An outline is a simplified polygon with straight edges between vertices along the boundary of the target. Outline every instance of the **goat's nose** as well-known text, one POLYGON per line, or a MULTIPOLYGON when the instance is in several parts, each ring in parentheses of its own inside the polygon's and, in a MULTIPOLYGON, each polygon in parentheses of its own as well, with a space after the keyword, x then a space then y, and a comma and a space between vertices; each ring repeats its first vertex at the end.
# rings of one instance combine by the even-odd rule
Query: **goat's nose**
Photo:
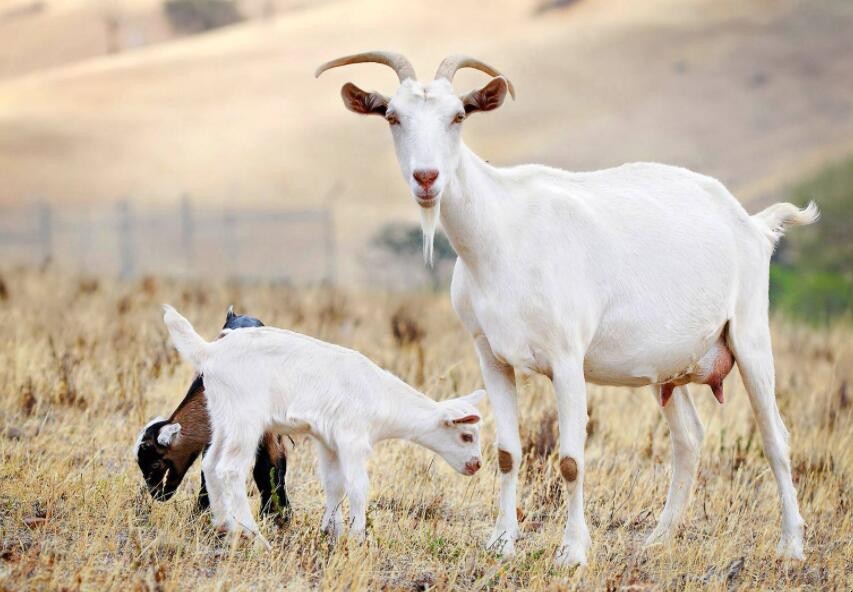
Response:
POLYGON ((467 474, 472 475, 478 471, 481 467, 481 463, 480 459, 474 459, 467 462, 465 466, 467 474))
POLYGON ((439 175, 438 170, 432 169, 421 169, 413 172, 413 176, 419 186, 425 190, 429 189, 433 184, 439 175))

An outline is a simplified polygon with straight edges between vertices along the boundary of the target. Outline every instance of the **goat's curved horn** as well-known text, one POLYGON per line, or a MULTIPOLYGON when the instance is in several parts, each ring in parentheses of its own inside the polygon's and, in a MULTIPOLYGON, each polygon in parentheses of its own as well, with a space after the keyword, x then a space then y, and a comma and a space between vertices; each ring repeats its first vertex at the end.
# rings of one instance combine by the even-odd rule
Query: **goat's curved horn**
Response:
POLYGON ((315 73, 315 78, 320 76, 324 71, 333 68, 351 64, 375 62, 386 65, 392 68, 397 73, 400 83, 409 78, 417 80, 414 68, 406 57, 399 53, 383 51, 371 51, 342 57, 325 63, 318 67, 315 73))
POLYGON ((491 66, 477 59, 461 54, 449 56, 443 60, 439 66, 434 79, 444 78, 452 82, 454 75, 459 69, 466 68, 470 68, 478 70, 493 76, 498 76, 502 77, 506 80, 509 93, 514 100, 515 98, 515 92, 514 87, 507 77, 491 66))

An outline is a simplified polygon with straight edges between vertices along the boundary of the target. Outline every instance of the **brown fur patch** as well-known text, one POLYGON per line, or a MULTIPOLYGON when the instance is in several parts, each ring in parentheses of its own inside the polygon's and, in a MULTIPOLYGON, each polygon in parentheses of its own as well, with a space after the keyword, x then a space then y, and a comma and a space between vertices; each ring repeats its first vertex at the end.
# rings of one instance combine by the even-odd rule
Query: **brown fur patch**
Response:
POLYGON ((660 403, 662 407, 666 405, 670 399, 673 393, 674 385, 672 382, 661 385, 660 390, 660 403))
POLYGON ((513 460, 511 454, 505 450, 499 449, 498 452, 498 462, 499 470, 504 474, 508 473, 512 470, 513 464, 513 460))
POLYGON ((578 471, 577 462, 572 457, 563 457, 560 461, 560 471, 564 479, 568 482, 573 482, 577 479, 578 471))
POLYGON ((211 433, 210 421, 206 405, 206 398, 204 390, 200 388, 188 394, 169 419, 169 423, 179 423, 181 427, 180 435, 172 446, 164 453, 164 458, 170 459, 181 476, 188 469, 190 462, 196 458, 210 441, 211 433))
POLYGON ((283 436, 269 432, 266 432, 263 437, 263 444, 272 462, 274 463, 279 459, 287 456, 287 449, 285 441, 285 436, 283 436))

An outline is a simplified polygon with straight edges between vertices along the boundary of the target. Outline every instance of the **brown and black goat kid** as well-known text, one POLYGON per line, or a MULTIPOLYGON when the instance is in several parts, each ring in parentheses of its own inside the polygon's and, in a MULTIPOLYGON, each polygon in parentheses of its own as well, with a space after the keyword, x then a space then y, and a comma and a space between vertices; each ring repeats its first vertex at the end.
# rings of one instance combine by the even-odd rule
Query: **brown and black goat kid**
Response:
MULTIPOLYGON (((139 434, 136 446, 136 457, 148 490, 156 501, 166 501, 173 496, 188 470, 199 456, 205 452, 210 442, 211 434, 210 420, 207 409, 203 378, 200 374, 194 380, 184 398, 168 419, 157 418, 148 423, 139 434)), ((285 478, 287 466, 287 437, 267 432, 258 444, 253 473, 254 480, 261 495, 261 514, 287 521, 290 513, 290 506, 285 487, 285 478)), ((229 308, 223 330, 235 330, 243 328, 264 326, 260 320, 246 315, 237 315, 229 308)), ((203 471, 196 507, 199 512, 207 510, 209 502, 203 471)))

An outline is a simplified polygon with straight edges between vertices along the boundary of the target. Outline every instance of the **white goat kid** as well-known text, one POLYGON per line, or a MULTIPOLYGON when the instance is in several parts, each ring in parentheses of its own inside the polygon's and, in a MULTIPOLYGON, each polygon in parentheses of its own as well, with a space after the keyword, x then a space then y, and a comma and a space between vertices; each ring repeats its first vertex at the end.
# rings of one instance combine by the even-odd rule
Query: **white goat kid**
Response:
POLYGON ((486 394, 482 389, 460 398, 435 402, 356 352, 293 332, 269 327, 247 328, 229 332, 213 342, 204 341, 185 318, 166 305, 164 319, 173 342, 180 354, 203 376, 212 428, 211 446, 203 461, 214 525, 229 532, 249 531, 265 544, 250 509, 244 485, 262 434, 271 432, 290 435, 309 434, 315 442, 327 500, 321 528, 334 537, 342 532, 341 503, 345 493, 350 502, 351 534, 359 539, 364 537, 369 482, 365 464, 375 442, 395 438, 413 441, 441 455, 458 472, 472 476, 481 466, 479 432, 481 416, 474 405, 486 394))
POLYGON ((515 372, 546 374, 554 384, 559 415, 561 470, 569 492, 568 518, 557 564, 585 564, 590 540, 583 512, 584 449, 587 419, 586 382, 628 386, 657 385, 673 443, 673 474, 666 504, 649 544, 673 537, 693 487, 704 430, 684 382, 708 382, 722 400, 721 381, 735 357, 748 392, 782 501, 782 534, 778 549, 783 556, 803 558, 803 525, 791 476, 787 433, 775 401, 773 356, 768 321, 768 273, 770 256, 786 225, 811 223, 818 217, 816 206, 801 210, 790 204, 777 204, 751 217, 719 181, 681 168, 651 163, 632 164, 596 172, 574 173, 538 165, 496 168, 476 156, 461 140, 461 123, 472 113, 497 109, 514 89, 495 69, 473 58, 453 56, 443 60, 433 81, 421 86, 409 61, 398 53, 372 52, 338 59, 318 67, 317 75, 330 68, 361 62, 378 62, 394 68, 401 83, 392 99, 347 83, 341 91, 345 106, 356 113, 380 115, 388 121, 401 170, 422 213, 425 241, 431 242, 438 217, 458 256, 450 292, 454 308, 474 339, 496 420, 501 486, 497 524, 488 545, 510 555, 518 536, 516 489, 521 451, 518 428, 515 372), (458 97, 450 84, 455 72, 466 66, 496 76, 482 88, 458 97))

